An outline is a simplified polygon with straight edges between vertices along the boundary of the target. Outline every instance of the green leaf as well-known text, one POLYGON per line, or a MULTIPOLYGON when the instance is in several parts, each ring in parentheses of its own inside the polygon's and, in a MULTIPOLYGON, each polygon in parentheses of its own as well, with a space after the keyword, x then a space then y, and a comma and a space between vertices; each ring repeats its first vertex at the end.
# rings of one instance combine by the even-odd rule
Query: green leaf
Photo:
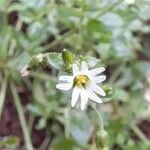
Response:
POLYGON ((7 9, 7 3, 9 3, 5 0, 0 0, 0 11, 5 12, 7 9))
POLYGON ((98 19, 100 20, 110 29, 122 26, 123 25, 123 21, 121 17, 117 14, 110 12, 109 12, 105 14, 100 18, 98 19))
POLYGON ((121 101, 125 102, 128 101, 129 97, 128 93, 123 89, 116 88, 112 91, 113 95, 112 96, 115 101, 121 101))
POLYGON ((100 26, 103 26, 100 21, 99 21, 95 19, 91 19, 93 20, 89 20, 87 24, 87 31, 92 34, 97 32, 101 32, 100 31, 102 27, 100 26))
POLYGON ((120 78, 116 81, 116 85, 119 87, 125 87, 131 85, 135 78, 135 77, 131 68, 131 67, 126 68, 128 67, 125 68, 127 69, 124 69, 122 74, 120 78))
POLYGON ((74 139, 75 139, 78 144, 82 145, 86 145, 92 133, 92 128, 91 128, 89 119, 85 113, 84 112, 82 113, 80 112, 76 113, 78 112, 74 113, 74 115, 72 112, 71 119, 71 124, 70 126, 71 130, 71 134, 74 139))
POLYGON ((47 55, 47 57, 49 65, 59 70, 60 68, 61 70, 63 65, 62 54, 60 53, 53 52, 45 54, 47 55))
POLYGON ((135 64, 135 68, 142 74, 140 75, 144 75, 149 76, 150 74, 150 69, 148 69, 150 66, 150 62, 148 61, 140 61, 135 64))
POLYGON ((96 48, 97 52, 99 53, 102 60, 108 60, 110 57, 112 53, 112 52, 110 48, 110 44, 108 43, 100 43, 96 48))
POLYGON ((59 139, 53 143, 52 148, 52 150, 61 150, 59 149, 64 150, 80 150, 79 147, 80 146, 76 146, 78 145, 71 139, 59 138, 61 139, 59 139))
POLYGON ((92 68, 97 65, 97 64, 100 60, 94 57, 88 56, 84 57, 83 60, 87 63, 90 68, 92 68))
POLYGON ((78 9, 71 7, 73 8, 69 7, 65 7, 62 5, 58 6, 56 8, 57 12, 57 16, 56 14, 57 19, 68 27, 74 27, 74 26, 79 24, 80 19, 79 16, 81 15, 81 11, 78 9))
POLYGON ((8 137, 4 137, 4 138, 0 140, 0 148, 9 148, 9 149, 13 148, 17 148, 19 144, 19 139, 17 137, 13 136, 6 136, 8 137))
POLYGON ((19 3, 14 3, 13 5, 9 5, 8 10, 9 13, 16 11, 19 11, 17 12, 22 11, 26 11, 27 7, 26 6, 19 3))
POLYGON ((48 104, 47 100, 46 102, 46 97, 45 97, 43 89, 41 85, 39 84, 37 83, 39 82, 35 82, 33 86, 33 95, 35 100, 40 104, 44 106, 47 106, 48 104))

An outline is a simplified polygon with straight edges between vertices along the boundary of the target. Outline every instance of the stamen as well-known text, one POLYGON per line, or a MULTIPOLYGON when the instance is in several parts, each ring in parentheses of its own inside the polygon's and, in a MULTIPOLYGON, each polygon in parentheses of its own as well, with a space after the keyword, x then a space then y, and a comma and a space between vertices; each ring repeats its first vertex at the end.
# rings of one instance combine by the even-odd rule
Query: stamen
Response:
POLYGON ((79 75, 75 77, 74 82, 74 86, 83 87, 85 87, 88 83, 89 79, 88 76, 84 75, 79 75))

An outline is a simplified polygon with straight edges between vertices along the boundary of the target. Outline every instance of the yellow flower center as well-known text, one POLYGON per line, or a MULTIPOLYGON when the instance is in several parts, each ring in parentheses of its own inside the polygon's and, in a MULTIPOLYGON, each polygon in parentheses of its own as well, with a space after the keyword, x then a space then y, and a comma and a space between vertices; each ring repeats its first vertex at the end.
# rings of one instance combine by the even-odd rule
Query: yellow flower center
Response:
POLYGON ((74 80, 74 86, 83 87, 85 87, 88 83, 89 79, 88 76, 84 75, 79 75, 75 77, 74 80))

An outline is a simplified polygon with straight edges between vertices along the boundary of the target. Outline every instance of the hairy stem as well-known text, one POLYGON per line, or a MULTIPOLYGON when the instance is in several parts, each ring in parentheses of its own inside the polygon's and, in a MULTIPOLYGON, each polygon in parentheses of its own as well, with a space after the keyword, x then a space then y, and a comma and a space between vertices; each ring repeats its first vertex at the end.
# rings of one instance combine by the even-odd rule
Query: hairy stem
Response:
POLYGON ((32 144, 28 128, 27 129, 27 124, 25 118, 22 106, 20 102, 20 100, 15 86, 14 83, 11 83, 11 90, 13 95, 14 101, 18 114, 20 122, 22 129, 22 130, 24 137, 26 145, 27 150, 33 150, 32 144))
POLYGON ((68 104, 68 106, 65 110, 64 114, 65 116, 65 121, 66 119, 65 124, 65 134, 66 138, 69 138, 70 134, 70 104, 68 104))
POLYGON ((0 121, 1 119, 1 114, 2 112, 5 99, 7 86, 7 77, 5 77, 2 83, 0 97, 0 121))
POLYGON ((100 112, 100 110, 99 112, 95 105, 91 105, 92 108, 96 113, 99 119, 99 123, 101 131, 102 130, 104 130, 104 125, 102 116, 100 112))

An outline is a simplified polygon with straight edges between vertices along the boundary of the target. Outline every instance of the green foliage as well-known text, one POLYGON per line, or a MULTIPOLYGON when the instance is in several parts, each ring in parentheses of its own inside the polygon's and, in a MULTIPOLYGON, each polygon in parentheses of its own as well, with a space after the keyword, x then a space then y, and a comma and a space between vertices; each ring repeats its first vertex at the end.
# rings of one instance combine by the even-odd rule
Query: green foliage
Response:
MULTIPOLYGON (((96 149, 96 141, 95 137, 98 136, 98 145, 104 148, 126 150, 149 150, 149 141, 142 131, 137 132, 134 128, 138 124, 144 119, 149 120, 150 113, 149 110, 149 102, 145 100, 145 91, 149 89, 150 67, 150 43, 150 23, 150 2, 147 0, 138 0, 133 4, 129 4, 124 0, 113 0, 111 1, 101 0, 22 0, 14 1, 0 0, 0 95, 0 120, 1 118, 1 112, 5 109, 4 100, 7 100, 6 95, 9 97, 14 92, 14 88, 19 91, 20 87, 27 96, 26 100, 27 106, 18 105, 22 108, 15 108, 22 111, 29 112, 28 129, 26 120, 20 117, 20 122, 22 130, 29 129, 24 135, 26 143, 25 149, 32 150, 32 146, 28 140, 31 141, 30 135, 32 131, 32 126, 35 125, 36 130, 46 129, 47 136, 41 146, 47 143, 46 147, 56 150, 63 149, 65 150, 96 149), (75 109, 69 109, 70 103, 71 92, 65 93, 58 91, 56 87, 58 76, 62 74, 70 74, 72 71, 72 63, 79 63, 85 60, 90 68, 98 67, 102 66, 106 68, 105 72, 107 79, 102 86, 107 95, 103 99, 104 103, 97 107, 93 111, 91 103, 85 112, 75 109), (109 137, 109 142, 104 142, 101 136, 101 116, 104 121, 104 127, 109 137), (139 141, 134 137, 138 136, 139 141), (38 121, 34 124, 34 120, 38 121), (103 143, 107 144, 104 147, 103 143)), ((0 140, 0 147, 11 148, 16 148, 18 145, 18 139, 9 136, 0 140)), ((17 100, 23 101, 16 92, 11 100, 13 104, 17 100)))
POLYGON ((63 150, 79 150, 81 147, 78 146, 73 140, 69 139, 61 138, 63 139, 59 139, 53 144, 52 149, 55 150, 59 150, 61 148, 63 150))
POLYGON ((4 137, 4 138, 0 140, 0 148, 2 149, 6 148, 4 149, 12 149, 12 150, 16 148, 17 148, 17 147, 19 144, 19 139, 17 137, 11 136, 6 136, 8 137, 4 137))

